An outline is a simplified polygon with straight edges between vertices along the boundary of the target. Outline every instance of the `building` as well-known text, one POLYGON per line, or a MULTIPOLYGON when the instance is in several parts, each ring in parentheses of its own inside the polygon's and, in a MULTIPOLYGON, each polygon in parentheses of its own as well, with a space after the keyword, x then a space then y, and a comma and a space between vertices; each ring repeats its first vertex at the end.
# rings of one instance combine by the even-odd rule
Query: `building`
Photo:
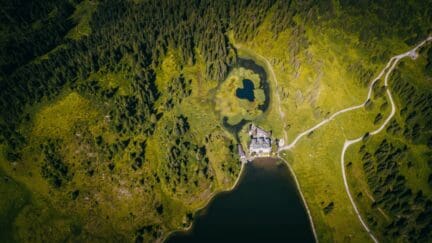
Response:
POLYGON ((271 136, 271 132, 268 132, 258 127, 251 123, 249 131, 249 135, 252 137, 269 137, 271 136))
POLYGON ((247 161, 247 157, 245 153, 241 144, 238 144, 238 152, 240 157, 240 161, 244 163, 245 163, 249 162, 247 161))
POLYGON ((269 156, 270 156, 272 150, 271 143, 271 133, 264 130, 258 127, 253 124, 251 124, 249 132, 249 134, 251 137, 251 141, 249 147, 249 152, 250 156, 258 157, 269 156))
POLYGON ((251 156, 252 155, 257 155, 259 156, 268 155, 266 156, 270 155, 271 151, 271 139, 266 137, 258 137, 256 138, 252 138, 249 148, 251 156))

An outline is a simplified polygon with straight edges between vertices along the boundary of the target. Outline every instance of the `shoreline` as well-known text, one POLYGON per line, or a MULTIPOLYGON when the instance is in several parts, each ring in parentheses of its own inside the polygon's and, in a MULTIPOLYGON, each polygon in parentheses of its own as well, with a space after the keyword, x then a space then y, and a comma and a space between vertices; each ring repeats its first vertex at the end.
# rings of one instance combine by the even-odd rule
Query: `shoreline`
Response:
MULTIPOLYGON (((226 190, 222 190, 213 192, 208 199, 204 202, 203 206, 196 209, 193 213, 194 214, 208 206, 217 195, 221 193, 228 192, 229 192, 235 189, 239 183, 241 178, 242 178, 243 173, 246 163, 241 163, 241 166, 240 171, 234 183, 231 187, 226 190)), ((194 224, 193 220, 191 224, 188 227, 180 229, 173 230, 168 232, 165 237, 164 236, 160 242, 166 242, 166 241, 172 234, 177 233, 187 233, 191 230, 193 229, 194 224)))
POLYGON ((302 200, 304 207, 305 205, 306 212, 307 212, 310 224, 315 240, 316 243, 320 242, 317 236, 314 222, 309 208, 304 196, 297 178, 295 173, 288 161, 278 155, 277 158, 283 161, 287 166, 294 180, 299 193, 302 200))
MULTIPOLYGON (((237 43, 235 45, 237 49, 242 49, 249 53, 249 54, 254 55, 255 58, 262 59, 261 61, 263 61, 268 70, 265 71, 270 72, 274 82, 276 93, 275 91, 278 101, 278 112, 282 121, 284 124, 282 131, 283 132, 285 141, 287 141, 287 134, 285 128, 285 122, 284 118, 285 114, 281 111, 281 100, 278 92, 277 91, 278 86, 278 82, 272 66, 268 60, 263 56, 247 48, 242 45, 237 43)), ((308 216, 310 225, 314 236, 315 242, 319 242, 316 232, 315 226, 310 210, 306 201, 295 173, 290 164, 278 154, 280 151, 278 147, 277 155, 276 159, 282 160, 287 166, 294 180, 299 193, 308 216)))
MULTIPOLYGON (((318 243, 319 241, 317 236, 314 222, 309 208, 305 199, 299 183, 294 171, 289 163, 283 158, 278 155, 277 157, 271 156, 273 157, 260 157, 256 159, 262 158, 265 159, 272 159, 276 160, 275 164, 279 160, 283 162, 287 167, 295 183, 295 185, 300 195, 303 204, 306 210, 311 228, 314 238, 315 242, 318 243)), ((198 208, 194 213, 194 214, 208 206, 211 202, 218 194, 231 191, 235 189, 239 183, 242 177, 244 169, 247 163, 242 163, 240 171, 238 176, 233 186, 226 190, 218 191, 213 193, 205 203, 203 207, 198 208)), ((186 233, 191 232, 189 231, 193 229, 194 223, 193 221, 188 227, 182 229, 170 231, 167 236, 163 238, 161 242, 165 242, 172 234, 177 233, 186 233)))
MULTIPOLYGON (((311 130, 315 130, 327 123, 340 114, 363 107, 371 95, 373 84, 385 74, 385 82, 387 85, 387 80, 389 75, 393 70, 398 61, 403 58, 412 55, 413 58, 415 53, 413 54, 417 49, 432 40, 431 35, 429 37, 409 51, 391 58, 385 67, 378 76, 370 83, 368 95, 366 101, 359 105, 347 108, 334 113, 330 118, 325 119, 310 129, 302 133, 295 138, 294 142, 285 146, 278 150, 277 157, 269 157, 282 160, 287 166, 293 178, 306 210, 314 237, 316 242, 319 242, 316 232, 315 225, 309 208, 306 201, 295 173, 290 164, 283 158, 279 154, 279 152, 291 149, 296 143, 300 139, 311 130)), ((245 163, 242 163, 239 174, 232 187, 226 190, 217 191, 213 192, 203 206, 195 210, 194 214, 208 205, 215 197, 219 193, 232 191, 238 184, 243 174, 245 163)), ((193 228, 194 223, 192 222, 188 227, 181 229, 168 232, 161 242, 165 242, 174 232, 182 232, 186 233, 193 228)), ((342 171, 345 177, 343 164, 345 151, 349 145, 356 142, 359 138, 357 139, 345 141, 344 147, 342 151, 342 171)), ((363 222, 360 215, 357 213, 363 226, 375 242, 377 241, 371 232, 363 222)), ((382 130, 391 118, 393 114, 385 120, 386 121, 382 127, 372 132, 372 135, 374 135, 382 130)), ((355 202, 351 201, 351 202, 356 210, 355 202)), ((394 105, 392 102, 392 112, 394 112, 394 105)), ((391 97, 389 90, 387 90, 387 94, 391 97)), ((268 66, 269 62, 264 58, 268 66)), ((348 195, 351 196, 348 188, 348 195)), ((344 183, 346 183, 346 178, 344 178, 344 183)))
MULTIPOLYGON (((278 150, 278 157, 287 164, 292 173, 297 185, 310 219, 317 243, 318 241, 310 212, 306 203, 295 175, 289 163, 279 155, 279 152, 292 149, 300 139, 308 133, 317 129, 336 118, 340 114, 364 107, 366 103, 371 97, 373 85, 383 76, 384 76, 385 85, 388 86, 388 78, 400 60, 408 56, 414 60, 418 57, 417 49, 432 41, 432 36, 429 36, 413 48, 406 52, 392 57, 376 78, 370 83, 367 97, 365 102, 361 104, 343 109, 335 113, 328 118, 325 119, 316 125, 297 136, 292 143, 284 146, 278 150)), ((351 195, 345 173, 344 160, 344 156, 346 151, 349 146, 362 140, 363 136, 356 139, 349 140, 345 140, 340 161, 341 163, 343 179, 346 192, 361 224, 373 241, 377 243, 378 241, 363 220, 351 195)), ((382 131, 394 115, 396 108, 389 88, 386 92, 392 104, 392 110, 390 115, 381 126, 380 128, 371 132, 372 136, 382 131)))
MULTIPOLYGON (((258 65, 262 66, 258 63, 262 62, 264 70, 267 75, 270 71, 273 77, 277 89, 277 82, 276 77, 268 60, 264 57, 244 47, 240 45, 235 45, 236 48, 246 50, 247 53, 252 55, 248 57, 258 65), (255 60, 260 59, 262 60, 255 60)), ((210 196, 205 202, 202 207, 197 208, 193 213, 194 215, 201 210, 208 206, 211 202, 218 194, 226 192, 230 192, 236 188, 239 182, 242 177, 244 169, 247 163, 241 163, 241 168, 239 174, 234 183, 231 187, 226 190, 222 190, 213 192, 210 196)), ((316 235, 314 226, 312 222, 308 207, 307 206, 303 197, 303 195, 299 186, 295 175, 291 169, 289 165, 288 166, 290 172, 293 176, 296 183, 296 186, 299 191, 306 209, 315 239, 315 242, 318 242, 316 235)), ((169 231, 166 236, 162 238, 161 242, 165 242, 172 234, 177 233, 187 233, 193 229, 194 223, 192 220, 192 223, 187 227, 180 229, 169 231)), ((273 157, 268 158, 279 160, 279 157, 273 157)), ((279 104, 278 107, 280 106, 280 97, 278 97, 279 104)), ((270 83, 267 76, 267 81, 269 82, 269 85, 274 85, 270 83)), ((270 101, 273 94, 270 92, 270 101)), ((283 131, 286 137, 286 132, 284 129, 283 131)), ((268 108, 272 107, 270 104, 268 108)), ((270 109, 267 109, 267 113, 270 109)), ((266 113, 261 114, 265 115, 266 113)))
MULTIPOLYGON (((295 182, 297 188, 302 200, 304 206, 308 215, 309 220, 312 231, 314 236, 315 242, 319 242, 316 232, 315 225, 313 219, 306 201, 295 173, 290 164, 286 160, 279 156, 279 148, 277 152, 277 157, 269 157, 275 159, 282 160, 287 166, 295 182)), ((240 49, 245 51, 252 56, 261 60, 265 65, 267 69, 266 72, 270 72, 274 82, 275 88, 276 89, 278 88, 278 82, 272 66, 268 60, 263 56, 243 46, 243 45, 236 42, 235 47, 240 50, 240 49)), ((285 124, 285 120, 283 119, 285 114, 280 110, 281 102, 278 91, 276 91, 276 95, 278 100, 278 104, 279 114, 282 120, 285 124)), ((285 141, 287 141, 287 134, 285 130, 285 125, 282 131, 283 131, 285 141)))

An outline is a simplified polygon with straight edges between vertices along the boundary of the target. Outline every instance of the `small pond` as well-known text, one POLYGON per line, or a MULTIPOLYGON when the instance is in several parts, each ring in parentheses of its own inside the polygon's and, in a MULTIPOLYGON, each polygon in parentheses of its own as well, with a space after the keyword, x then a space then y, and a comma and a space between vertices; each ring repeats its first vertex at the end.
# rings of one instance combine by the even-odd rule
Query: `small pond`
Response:
POLYGON ((246 99, 252 102, 253 102, 255 98, 254 95, 254 85, 252 81, 248 79, 244 79, 243 82, 243 88, 238 88, 236 91, 236 96, 241 99, 246 99))
MULTIPOLYGON (((252 70, 259 75, 260 79, 260 87, 255 88, 260 88, 264 90, 265 100, 263 104, 259 106, 259 109, 266 113, 270 103, 270 89, 269 82, 267 78, 267 74, 264 68, 258 64, 253 60, 239 57, 237 60, 237 64, 236 67, 241 67, 252 70)), ((251 120, 242 119, 238 124, 232 125, 228 123, 228 118, 224 116, 223 121, 223 127, 228 131, 234 135, 238 141, 240 141, 238 134, 242 127, 251 120)), ((248 79, 243 79, 243 87, 242 92, 244 92, 251 97, 255 98, 253 91, 255 87, 254 83, 248 79)), ((237 93, 239 90, 238 88, 236 91, 236 96, 240 98, 237 93)), ((245 95, 244 93, 240 95, 245 95)))

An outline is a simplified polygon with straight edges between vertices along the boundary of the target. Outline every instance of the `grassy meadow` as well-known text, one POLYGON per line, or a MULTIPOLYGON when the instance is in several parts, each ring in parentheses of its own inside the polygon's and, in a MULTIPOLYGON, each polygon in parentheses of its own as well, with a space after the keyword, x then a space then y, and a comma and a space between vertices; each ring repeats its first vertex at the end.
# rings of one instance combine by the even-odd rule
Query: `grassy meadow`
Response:
MULTIPOLYGON (((236 140, 246 147, 249 140, 245 126, 239 134, 233 134, 223 121, 233 126, 243 120, 254 123, 289 143, 299 134, 344 108, 365 103, 369 84, 393 56, 407 51, 430 34, 432 4, 419 1, 282 1, 168 1, 126 0, 122 1, 70 0, 22 1, 5 1, 0 25, 0 182, 0 220, 0 242, 162 242, 170 232, 191 227, 196 210, 206 206, 213 196, 233 186, 241 171, 236 140), (254 85, 254 102, 237 98, 236 91, 243 88, 243 79, 249 79, 254 85), (250 59, 266 71, 269 94, 259 73, 238 64, 250 59), (269 98, 266 111, 259 110, 269 98)), ((429 44, 422 48, 416 61, 406 58, 400 62, 390 77, 387 88, 381 79, 374 88, 372 98, 365 107, 345 113, 304 137, 292 149, 279 154, 290 164, 297 178, 309 209, 320 242, 371 242, 359 221, 344 188, 341 166, 345 166, 350 188, 362 216, 374 234, 381 242, 428 242, 432 237, 432 151, 432 49, 429 44), (396 115, 381 133, 352 146, 346 151, 346 165, 339 164, 344 140, 358 138, 381 126, 391 109, 385 90, 392 91, 397 107, 396 115)))
MULTIPOLYGON (((270 62, 278 80, 278 89, 271 91, 274 105, 274 92, 279 92, 282 109, 286 116, 286 130, 288 134, 288 144, 300 133, 318 123, 338 110, 363 103, 367 95, 369 82, 380 72, 388 60, 382 57, 380 61, 372 61, 372 50, 365 50, 358 47, 358 35, 342 32, 325 25, 317 27, 302 23, 302 29, 280 32, 276 38, 269 29, 271 14, 258 29, 255 38, 247 42, 235 42, 241 52, 246 52, 251 56, 255 56, 258 60, 264 58, 270 62)), ((305 137, 290 151, 282 151, 282 156, 288 160, 296 174, 312 216, 320 241, 353 242, 365 242, 372 241, 361 225, 354 211, 344 188, 340 162, 341 151, 345 140, 363 136, 366 132, 378 129, 391 111, 387 98, 375 91, 371 103, 368 107, 346 113, 305 137)), ((406 183, 415 188, 420 184, 426 185, 428 172, 420 172, 426 164, 422 158, 427 150, 423 145, 423 155, 412 153, 414 163, 425 164, 412 171, 404 177, 417 179, 408 179, 406 183)), ((355 196, 362 187, 363 195, 370 194, 367 183, 362 175, 362 168, 354 163, 348 173, 348 177, 358 174, 353 178, 349 178, 350 186, 357 188, 352 192, 355 196)), ((382 234, 384 227, 391 222, 386 212, 378 207, 368 214, 361 216, 368 219, 370 214, 382 221, 378 225, 370 224, 374 233, 381 240, 387 239, 387 235, 382 234)), ((411 47, 390 39, 375 44, 374 51, 379 52, 389 50, 386 55, 390 59, 390 53, 397 54, 407 50, 411 47)), ((261 126, 270 128, 274 131, 280 131, 284 125, 274 108, 269 110, 274 118, 263 121, 261 126)), ((371 208, 371 201, 364 195, 362 200, 357 201, 361 209, 371 208)), ((423 64, 425 58, 401 64, 411 67, 423 64)), ((360 145, 356 145, 347 151, 349 157, 360 145)), ((413 79, 418 82, 422 79, 418 70, 413 79)), ((271 84, 275 87, 275 80, 271 78, 271 84)), ((382 86, 382 82, 378 82, 377 88, 382 86)), ((378 140, 375 136, 371 141, 378 140)), ((295 19, 301 23, 302 19, 295 19)), ((402 75, 409 75, 403 71, 402 75)), ((382 134, 376 137, 386 136, 382 134)))

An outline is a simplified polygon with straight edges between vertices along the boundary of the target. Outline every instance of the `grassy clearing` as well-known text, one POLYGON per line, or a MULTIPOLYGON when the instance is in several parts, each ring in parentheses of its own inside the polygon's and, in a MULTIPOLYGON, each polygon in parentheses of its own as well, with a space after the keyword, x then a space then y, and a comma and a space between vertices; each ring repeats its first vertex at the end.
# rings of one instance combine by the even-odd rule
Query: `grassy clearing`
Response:
POLYGON ((33 132, 33 136, 38 136, 57 137, 65 135, 70 132, 74 125, 80 122, 93 119, 97 116, 97 112, 91 109, 90 102, 76 93, 70 93, 65 97, 52 105, 41 110, 35 117, 33 132))
POLYGON ((29 192, 25 190, 25 188, 11 178, 5 175, 4 173, 0 168, 0 178, 1 176, 0 191, 1 195, 7 195, 7 197, 1 197, 0 202, 0 240, 4 242, 13 242, 13 236, 12 232, 15 217, 19 214, 20 210, 27 204, 30 197, 29 192))
POLYGON ((370 63, 370 54, 356 48, 357 37, 345 34, 325 26, 320 28, 304 26, 303 30, 286 30, 279 34, 277 38, 273 38, 274 34, 268 30, 270 15, 266 20, 259 28, 259 33, 256 38, 248 43, 236 43, 240 50, 248 49, 253 51, 269 60, 278 79, 278 89, 283 109, 287 117, 287 131, 290 139, 336 111, 363 102, 367 92, 364 83, 369 83, 370 79, 360 77, 357 73, 349 70, 355 70, 354 67, 366 72, 379 73, 383 63, 370 63))
POLYGON ((94 123, 99 118, 99 114, 92 105, 91 101, 74 92, 70 92, 64 94, 54 101, 49 103, 46 102, 31 110, 27 108, 27 111, 32 118, 20 128, 21 132, 28 138, 28 144, 22 149, 21 160, 13 163, 7 162, 3 163, 3 169, 11 176, 30 190, 44 195, 49 193, 50 189, 48 184, 41 176, 40 164, 44 161, 44 157, 40 150, 40 146, 48 140, 63 141, 67 146, 62 147, 61 152, 66 161, 71 165, 79 165, 81 156, 77 151, 91 153, 90 148, 83 149, 83 145, 79 143, 81 134, 81 127, 85 127, 94 123))
POLYGON ((90 35, 92 31, 90 26, 90 22, 92 14, 96 11, 98 5, 98 1, 94 0, 84 0, 76 6, 76 8, 71 18, 76 24, 74 28, 70 30, 66 37, 74 40, 78 40, 86 36, 90 35))
POLYGON ((361 242, 370 241, 369 237, 363 229, 355 214, 344 188, 340 166, 340 155, 345 139, 350 139, 361 136, 366 132, 378 127, 369 121, 377 113, 360 110, 351 113, 342 115, 340 118, 322 127, 299 142, 292 151, 290 157, 290 163, 297 176, 310 210, 320 239, 340 242, 345 241, 361 242), (334 206, 331 212, 326 213, 324 208, 332 202, 334 206))
MULTIPOLYGON (((133 223, 146 225, 159 222, 160 216, 153 213, 155 206, 162 200, 160 196, 155 197, 156 192, 149 192, 137 185, 146 173, 130 173, 130 153, 140 152, 134 144, 142 141, 141 136, 136 136, 133 142, 121 153, 117 153, 111 161, 116 164, 114 176, 108 166, 111 162, 108 158, 99 154, 94 139, 99 136, 110 144, 122 139, 122 135, 112 131, 109 125, 109 119, 104 119, 96 109, 102 108, 94 102, 74 92, 69 92, 54 101, 48 102, 29 111, 32 115, 28 125, 29 129, 22 129, 23 134, 29 136, 29 143, 22 149, 21 160, 16 162, 2 161, 2 166, 7 174, 33 192, 28 204, 25 208, 19 208, 13 218, 9 218, 12 227, 11 236, 18 241, 45 241, 52 239, 63 241, 70 237, 80 241, 105 241, 107 236, 116 241, 125 241, 133 223), (40 147, 48 141, 62 141, 57 151, 61 159, 70 172, 70 180, 62 186, 61 190, 53 189, 41 175, 41 166, 46 162, 46 156, 41 151, 40 147), (137 215, 147 215, 139 220, 131 212, 137 215), (72 196, 75 191, 77 196, 72 196)), ((18 208, 20 200, 11 197, 1 202, 7 204, 14 203, 18 208)), ((153 183, 149 179, 146 183, 153 183)))

